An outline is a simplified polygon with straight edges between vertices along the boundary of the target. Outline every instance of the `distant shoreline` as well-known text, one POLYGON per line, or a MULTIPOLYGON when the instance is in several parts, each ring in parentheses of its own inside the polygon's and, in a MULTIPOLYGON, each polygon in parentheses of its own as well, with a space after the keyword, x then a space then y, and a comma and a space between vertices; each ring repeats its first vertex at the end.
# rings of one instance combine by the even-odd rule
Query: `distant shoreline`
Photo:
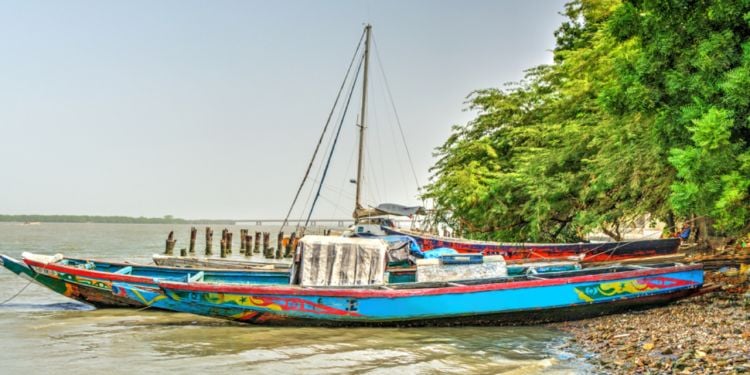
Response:
POLYGON ((0 215, 0 222, 39 223, 104 223, 127 224, 220 224, 231 225, 235 223, 235 220, 214 220, 204 219, 192 220, 177 218, 168 215, 161 218, 135 217, 121 216, 100 216, 78 215, 0 215))

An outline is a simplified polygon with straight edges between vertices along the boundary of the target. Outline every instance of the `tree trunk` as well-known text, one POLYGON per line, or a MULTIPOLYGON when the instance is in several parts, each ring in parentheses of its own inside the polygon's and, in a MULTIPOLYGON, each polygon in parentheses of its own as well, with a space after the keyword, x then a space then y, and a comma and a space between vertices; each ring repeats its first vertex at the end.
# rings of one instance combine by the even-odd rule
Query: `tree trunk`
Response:
POLYGON ((672 211, 669 211, 666 216, 665 219, 667 225, 667 229, 670 235, 670 236, 677 232, 674 214, 672 211))
POLYGON ((615 222, 612 229, 607 228, 607 227, 604 223, 601 227, 603 232, 604 233, 615 240, 613 241, 618 241, 616 242, 622 241, 622 236, 619 230, 619 223, 615 222))

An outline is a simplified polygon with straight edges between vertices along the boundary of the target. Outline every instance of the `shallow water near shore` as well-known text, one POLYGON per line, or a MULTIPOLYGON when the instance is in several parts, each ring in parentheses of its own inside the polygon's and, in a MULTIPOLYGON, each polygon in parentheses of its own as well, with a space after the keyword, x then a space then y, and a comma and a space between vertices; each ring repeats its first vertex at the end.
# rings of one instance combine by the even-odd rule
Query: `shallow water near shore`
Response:
MULTIPOLYGON (((562 349, 568 338, 567 334, 545 327, 364 328, 279 328, 247 325, 186 314, 130 309, 94 309, 61 296, 43 287, 28 282, 3 268, 0 272, 0 301, 4 301, 26 287, 19 295, 0 307, 0 367, 2 373, 36 372, 45 368, 101 373, 151 373, 200 371, 204 373, 375 373, 503 373, 524 374, 547 373, 586 373, 592 371, 579 357, 562 349)), ((0 252, 15 257, 26 251, 47 254, 62 253, 68 256, 149 262, 152 254, 162 252, 167 232, 173 229, 178 240, 176 250, 187 246, 190 225, 102 224, 57 224, 23 225, 16 223, 0 223, 0 252)), ((202 228, 199 229, 197 250, 203 251, 202 228)), ((273 227, 243 227, 252 230, 274 231, 273 227)), ((240 227, 228 226, 233 232, 238 233, 240 227)), ((235 239, 234 257, 240 244, 235 239)), ((216 225, 215 233, 225 227, 216 225)))

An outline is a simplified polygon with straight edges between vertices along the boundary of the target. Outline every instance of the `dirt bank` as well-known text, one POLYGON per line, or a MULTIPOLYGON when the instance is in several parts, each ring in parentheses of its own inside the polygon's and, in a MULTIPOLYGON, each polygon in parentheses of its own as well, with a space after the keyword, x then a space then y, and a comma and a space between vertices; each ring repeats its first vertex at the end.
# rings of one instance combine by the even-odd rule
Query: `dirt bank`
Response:
POLYGON ((592 354, 589 360, 601 373, 680 373, 689 374, 750 373, 750 302, 748 294, 748 281, 736 276, 729 277, 717 272, 706 272, 706 282, 718 284, 720 289, 712 293, 680 301, 668 306, 643 311, 607 316, 586 320, 555 324, 554 326, 574 335, 568 345, 592 354))

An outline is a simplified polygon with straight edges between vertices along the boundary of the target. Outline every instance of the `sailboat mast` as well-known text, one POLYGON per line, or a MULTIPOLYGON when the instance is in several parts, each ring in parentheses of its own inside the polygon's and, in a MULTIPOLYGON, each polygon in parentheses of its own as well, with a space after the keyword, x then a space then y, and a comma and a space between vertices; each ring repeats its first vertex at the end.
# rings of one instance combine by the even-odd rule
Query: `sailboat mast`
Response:
POLYGON ((367 24, 365 27, 365 41, 363 75, 362 97, 360 117, 359 132, 358 161, 356 183, 356 197, 354 218, 356 218, 356 210, 362 208, 361 199, 361 189, 363 177, 362 175, 363 169, 364 135, 366 126, 368 75, 369 55, 370 49, 371 29, 371 25, 367 24))

